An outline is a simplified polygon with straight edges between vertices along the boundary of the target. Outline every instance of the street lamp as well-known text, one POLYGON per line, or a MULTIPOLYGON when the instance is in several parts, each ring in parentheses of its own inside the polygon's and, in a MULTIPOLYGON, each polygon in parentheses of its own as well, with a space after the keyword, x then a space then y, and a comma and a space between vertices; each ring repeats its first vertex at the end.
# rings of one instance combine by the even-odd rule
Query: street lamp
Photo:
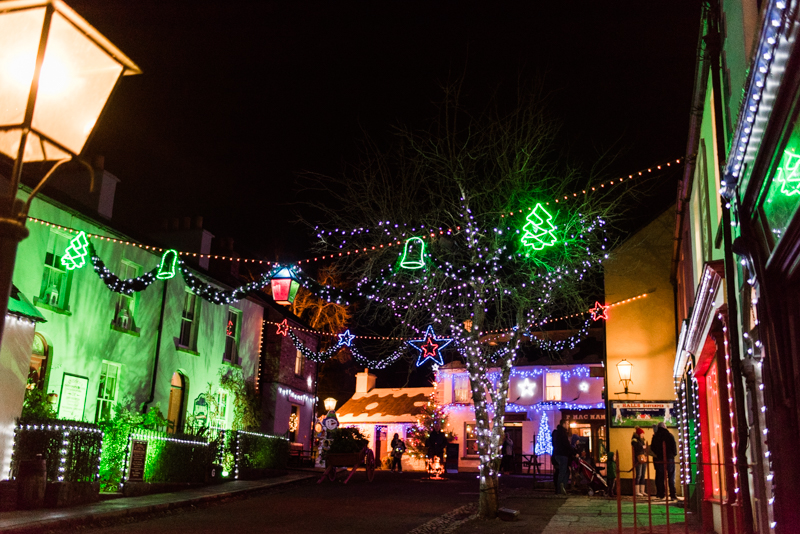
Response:
POLYGON ((616 366, 620 377, 620 381, 624 386, 624 394, 632 394, 637 395, 640 393, 629 392, 628 387, 629 383, 633 381, 631 378, 633 365, 625 359, 622 359, 616 366))
POLYGON ((328 398, 327 398, 323 401, 325 408, 327 412, 331 412, 335 410, 337 402, 337 399, 330 397, 328 398))
POLYGON ((292 269, 284 267, 278 271, 278 272, 271 280, 272 295, 275 302, 281 305, 289 305, 294 301, 300 285, 292 269))
POLYGON ((122 76, 142 73, 138 67, 86 21, 60 0, 0 0, 0 153, 14 160, 9 187, 0 193, 0 344, 4 325, 18 243, 29 235, 25 223, 30 203, 59 165, 81 153, 108 99, 122 76), (17 196, 23 164, 27 162, 59 160, 41 180, 24 202, 17 196))

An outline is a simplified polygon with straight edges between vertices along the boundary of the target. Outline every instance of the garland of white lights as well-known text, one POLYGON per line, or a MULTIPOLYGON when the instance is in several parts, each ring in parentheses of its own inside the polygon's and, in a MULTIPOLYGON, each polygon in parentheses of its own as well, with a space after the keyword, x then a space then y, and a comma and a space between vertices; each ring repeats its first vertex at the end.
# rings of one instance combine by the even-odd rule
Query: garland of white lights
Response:
POLYGON ((107 268, 105 264, 97 254, 95 249, 91 242, 89 244, 89 251, 92 265, 95 271, 101 279, 111 291, 127 295, 137 292, 143 291, 157 280, 156 275, 159 269, 158 267, 137 277, 128 279, 121 279, 107 268))
POLYGON ((224 290, 218 289, 202 281, 189 270, 185 263, 181 260, 179 264, 184 281, 193 293, 199 296, 207 301, 217 305, 232 304, 245 297, 251 292, 260 290, 270 283, 271 279, 281 270, 282 266, 275 266, 271 272, 263 274, 260 279, 230 290, 224 290))
MULTIPOLYGON (((296 347, 304 357, 318 363, 323 363, 329 359, 339 351, 345 345, 341 343, 335 345, 325 351, 319 352, 315 352, 304 345, 290 328, 288 334, 296 347)), ((366 357, 359 352, 356 347, 351 344, 348 347, 355 361, 361 365, 373 369, 383 369, 387 367, 403 356, 405 352, 402 347, 387 357, 380 360, 373 360, 366 357)))

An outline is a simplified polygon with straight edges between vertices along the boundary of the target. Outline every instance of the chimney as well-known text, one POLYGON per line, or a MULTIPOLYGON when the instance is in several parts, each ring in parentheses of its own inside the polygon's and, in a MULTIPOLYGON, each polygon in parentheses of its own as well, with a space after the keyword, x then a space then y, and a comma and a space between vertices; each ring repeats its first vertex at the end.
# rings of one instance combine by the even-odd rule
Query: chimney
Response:
POLYGON ((370 374, 368 369, 365 369, 363 373, 356 373, 356 389, 355 393, 366 393, 375 387, 376 375, 370 374))

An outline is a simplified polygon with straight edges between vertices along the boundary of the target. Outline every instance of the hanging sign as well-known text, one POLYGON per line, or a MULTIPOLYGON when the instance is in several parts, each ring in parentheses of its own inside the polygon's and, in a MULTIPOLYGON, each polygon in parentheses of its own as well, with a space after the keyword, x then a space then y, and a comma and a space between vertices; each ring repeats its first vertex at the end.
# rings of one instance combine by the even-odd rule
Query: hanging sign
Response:
POLYGON ((674 401, 653 401, 641 402, 611 401, 611 427, 624 427, 631 428, 637 426, 646 429, 663 421, 667 427, 678 428, 677 420, 674 413, 675 405, 674 401))
POLYGON ((58 419, 81 421, 84 419, 84 411, 88 388, 89 378, 69 373, 64 373, 59 398, 58 419))

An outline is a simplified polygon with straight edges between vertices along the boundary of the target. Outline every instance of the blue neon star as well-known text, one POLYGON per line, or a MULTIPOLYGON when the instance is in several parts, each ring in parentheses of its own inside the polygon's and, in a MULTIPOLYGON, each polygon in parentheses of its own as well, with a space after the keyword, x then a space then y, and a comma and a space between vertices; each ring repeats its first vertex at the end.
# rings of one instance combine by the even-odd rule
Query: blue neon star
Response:
POLYGON ((432 325, 429 325, 422 339, 413 340, 409 340, 408 343, 417 350, 419 354, 416 366, 418 367, 425 363, 429 358, 439 365, 443 365, 443 359, 440 351, 454 340, 451 338, 437 338, 433 330, 432 325))
POLYGON ((350 347, 352 341, 356 336, 350 333, 349 329, 343 333, 337 335, 339 339, 338 345, 340 346, 345 345, 350 347))

